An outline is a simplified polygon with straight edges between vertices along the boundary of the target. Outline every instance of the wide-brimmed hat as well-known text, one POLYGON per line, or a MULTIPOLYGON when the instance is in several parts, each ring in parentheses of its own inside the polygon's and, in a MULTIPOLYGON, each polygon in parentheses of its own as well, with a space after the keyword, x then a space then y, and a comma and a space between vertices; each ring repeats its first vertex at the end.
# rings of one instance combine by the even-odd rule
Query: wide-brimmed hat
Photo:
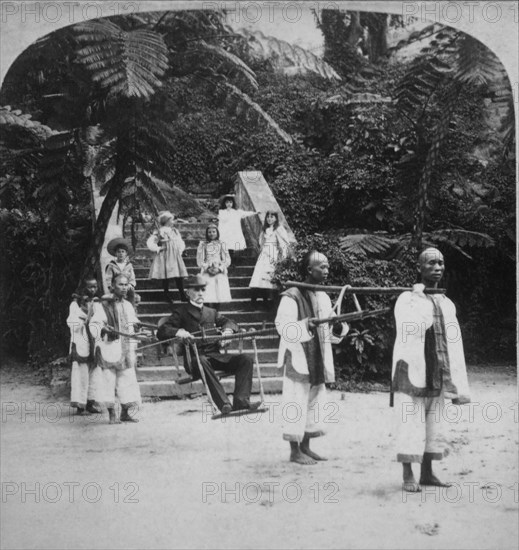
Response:
POLYGON ((116 250, 119 248, 124 248, 129 254, 132 252, 132 248, 130 244, 126 239, 119 237, 120 238, 115 238, 110 241, 107 245, 107 250, 110 255, 116 256, 116 250))
POLYGON ((160 211, 158 215, 158 221, 160 225, 165 225, 170 219, 174 219, 175 218, 174 214, 169 211, 160 211))
POLYGON ((207 282, 204 277, 203 277, 199 274, 196 275, 187 277, 187 278, 184 283, 184 287, 187 288, 207 287, 207 282))

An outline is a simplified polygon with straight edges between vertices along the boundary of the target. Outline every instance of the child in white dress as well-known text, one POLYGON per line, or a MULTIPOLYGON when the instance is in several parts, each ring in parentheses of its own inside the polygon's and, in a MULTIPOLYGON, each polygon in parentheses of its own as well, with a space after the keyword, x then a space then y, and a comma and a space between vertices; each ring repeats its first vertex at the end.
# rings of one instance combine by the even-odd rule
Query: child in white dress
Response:
POLYGON ((211 223, 206 229, 206 241, 200 241, 197 251, 197 264, 201 269, 200 273, 207 282, 205 298, 205 301, 208 306, 218 309, 218 304, 232 301, 230 287, 227 273, 231 262, 230 256, 225 246, 220 239, 220 234, 217 226, 211 223))
POLYGON ((159 229, 154 231, 147 241, 147 247, 152 251, 156 253, 151 266, 149 274, 149 279, 157 279, 163 281, 163 287, 167 300, 172 303, 169 292, 169 279, 174 279, 176 283, 182 301, 187 301, 183 285, 183 278, 188 276, 187 270, 182 257, 182 253, 185 249, 185 244, 178 230, 174 227, 175 219, 174 214, 168 211, 160 212, 157 220, 159 224, 159 229))
POLYGON ((248 216, 252 216, 258 212, 246 211, 240 209, 236 209, 236 204, 234 195, 225 195, 221 201, 218 219, 219 223, 220 238, 221 242, 225 244, 226 248, 230 255, 231 260, 234 264, 234 253, 246 249, 246 243, 241 226, 241 219, 248 216))
POLYGON ((274 300, 276 287, 271 280, 277 262, 282 260, 287 256, 289 248, 289 238, 286 230, 279 222, 279 216, 277 212, 269 211, 265 214, 265 219, 259 241, 260 241, 261 250, 249 285, 251 289, 251 302, 255 303, 258 297, 262 296, 265 303, 269 300, 274 300))

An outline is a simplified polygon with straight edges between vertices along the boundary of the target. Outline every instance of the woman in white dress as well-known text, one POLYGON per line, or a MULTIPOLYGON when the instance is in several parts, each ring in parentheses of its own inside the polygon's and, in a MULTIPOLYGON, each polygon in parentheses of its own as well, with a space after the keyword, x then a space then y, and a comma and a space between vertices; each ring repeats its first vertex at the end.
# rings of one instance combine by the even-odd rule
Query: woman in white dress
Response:
POLYGON ((245 217, 254 215, 256 212, 237 209, 234 195, 225 195, 221 201, 218 217, 219 221, 218 225, 220 233, 220 239, 228 251, 232 261, 234 258, 234 252, 246 249, 246 243, 241 226, 241 219, 245 217))
POLYGON ((207 282, 205 298, 205 302, 208 306, 218 309, 218 303, 228 302, 232 301, 227 271, 231 263, 230 256, 225 246, 220 239, 220 234, 217 226, 211 223, 206 229, 206 241, 200 241, 197 251, 197 264, 201 269, 200 273, 207 282))
POLYGON ((174 227, 175 215, 168 211, 164 211, 159 213, 157 220, 159 224, 159 229, 154 231, 147 241, 147 247, 152 251, 156 253, 151 266, 149 274, 149 279, 163 280, 163 288, 168 302, 172 303, 169 292, 169 279, 174 279, 176 283, 182 301, 187 301, 183 285, 183 278, 188 276, 187 270, 182 257, 182 253, 185 248, 185 244, 178 230, 174 227))
POLYGON ((255 303, 260 294, 266 304, 269 299, 273 300, 276 287, 272 282, 272 277, 277 262, 287 257, 289 249, 289 238, 286 230, 279 222, 279 216, 277 212, 267 211, 260 238, 261 251, 256 264, 249 286, 251 289, 251 302, 255 303))

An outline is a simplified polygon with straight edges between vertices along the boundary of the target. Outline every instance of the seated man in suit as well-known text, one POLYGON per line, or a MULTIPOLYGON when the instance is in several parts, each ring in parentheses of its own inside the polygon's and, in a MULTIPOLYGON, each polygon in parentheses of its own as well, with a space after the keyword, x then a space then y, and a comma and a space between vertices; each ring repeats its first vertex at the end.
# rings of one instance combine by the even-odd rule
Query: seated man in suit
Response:
MULTIPOLYGON (((253 361, 250 357, 243 354, 235 355, 222 353, 221 346, 224 342, 209 342, 198 346, 200 363, 203 367, 209 390, 216 405, 223 414, 228 414, 233 410, 254 410, 258 408, 260 403, 251 404, 249 400, 252 386, 253 361), (214 370, 221 370, 235 375, 235 384, 234 397, 232 406, 214 370)), ((185 285, 186 291, 189 301, 176 307, 167 321, 158 329, 157 336, 161 341, 175 337, 186 338, 193 338, 192 334, 204 329, 218 328, 224 336, 238 331, 238 327, 235 323, 219 314, 217 310, 204 305, 206 282, 201 275, 187 277, 185 285)), ((199 368, 194 355, 189 362, 186 349, 184 349, 184 367, 195 380, 200 378, 199 368)))

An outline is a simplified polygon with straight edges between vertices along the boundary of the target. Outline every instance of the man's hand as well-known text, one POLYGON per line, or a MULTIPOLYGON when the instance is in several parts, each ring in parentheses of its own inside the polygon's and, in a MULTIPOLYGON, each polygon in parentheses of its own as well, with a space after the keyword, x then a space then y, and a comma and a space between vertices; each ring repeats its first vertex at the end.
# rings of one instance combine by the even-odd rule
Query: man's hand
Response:
POLYGON ((335 321, 332 325, 332 332, 334 336, 339 336, 342 334, 343 326, 341 322, 339 321, 335 321))
POLYGON ((189 332, 186 330, 181 328, 177 331, 176 336, 177 337, 184 339, 192 339, 193 337, 193 335, 189 332))
POLYGON ((310 318, 308 318, 307 323, 308 327, 308 331, 310 332, 314 331, 317 327, 318 326, 314 321, 314 319, 310 318))
POLYGON ((113 334, 115 331, 115 329, 109 325, 105 325, 101 330, 101 338, 108 334, 113 334))
MULTIPOLYGON (((228 346, 231 342, 231 340, 221 340, 219 343, 221 348, 224 348, 228 346)), ((233 334, 233 330, 231 329, 225 329, 222 333, 223 336, 231 335, 233 334)))

